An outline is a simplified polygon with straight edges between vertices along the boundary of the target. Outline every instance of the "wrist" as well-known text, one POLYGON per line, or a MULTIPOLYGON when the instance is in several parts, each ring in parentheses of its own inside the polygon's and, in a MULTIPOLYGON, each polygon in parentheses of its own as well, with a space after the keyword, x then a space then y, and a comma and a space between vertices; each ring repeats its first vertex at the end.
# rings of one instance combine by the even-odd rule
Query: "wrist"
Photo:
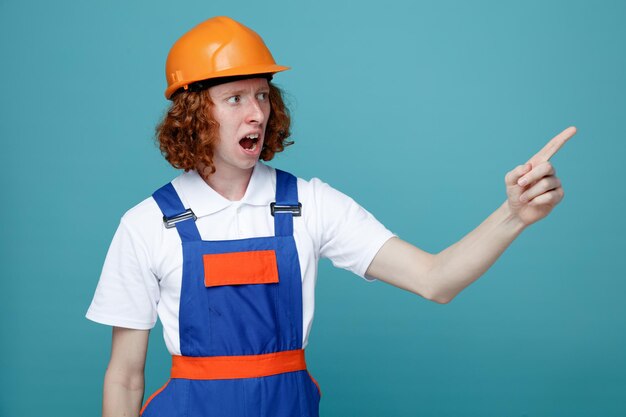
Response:
POLYGON ((518 234, 522 232, 527 226, 511 209, 507 200, 500 206, 499 210, 501 213, 502 223, 518 234))

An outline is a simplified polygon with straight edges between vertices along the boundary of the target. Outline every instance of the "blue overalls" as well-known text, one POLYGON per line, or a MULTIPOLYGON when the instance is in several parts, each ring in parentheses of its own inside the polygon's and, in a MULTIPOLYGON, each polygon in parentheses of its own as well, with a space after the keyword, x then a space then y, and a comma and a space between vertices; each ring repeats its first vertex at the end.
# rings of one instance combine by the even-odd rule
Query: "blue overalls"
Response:
POLYGON ((293 232, 293 216, 299 214, 297 183, 293 175, 276 169, 276 200, 268 214, 274 216, 275 236, 221 241, 203 241, 196 226, 194 213, 185 209, 171 182, 152 194, 164 216, 164 222, 171 227, 175 226, 182 240, 183 262, 181 297, 179 307, 179 329, 181 356, 173 356, 171 379, 145 403, 140 416, 233 417, 317 417, 320 397, 319 388, 306 369, 302 344, 302 288, 300 267, 293 232))

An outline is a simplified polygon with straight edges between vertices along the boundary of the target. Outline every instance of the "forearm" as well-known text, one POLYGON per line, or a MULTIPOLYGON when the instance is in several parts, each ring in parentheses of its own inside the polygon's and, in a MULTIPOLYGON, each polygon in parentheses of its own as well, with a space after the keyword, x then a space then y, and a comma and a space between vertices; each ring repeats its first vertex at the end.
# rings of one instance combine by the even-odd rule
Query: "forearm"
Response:
POLYGON ((506 201, 476 228, 456 243, 435 255, 429 279, 433 289, 433 299, 439 302, 448 302, 461 291, 485 273, 511 243, 523 230, 525 226, 510 213, 508 204, 506 201))
POLYGON ((105 375, 103 395, 103 417, 138 417, 144 393, 144 379, 143 374, 131 375, 118 372, 113 369, 108 369, 105 375))

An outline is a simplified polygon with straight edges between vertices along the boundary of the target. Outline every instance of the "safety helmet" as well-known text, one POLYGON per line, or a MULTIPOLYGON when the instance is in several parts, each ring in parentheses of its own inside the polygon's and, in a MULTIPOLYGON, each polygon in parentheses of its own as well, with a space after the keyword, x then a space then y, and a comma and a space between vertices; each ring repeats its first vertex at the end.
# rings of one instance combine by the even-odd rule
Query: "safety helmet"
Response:
POLYGON ((269 75, 291 68, 277 65, 269 50, 259 35, 251 29, 228 17, 222 16, 211 18, 199 24, 183 35, 172 47, 169 52, 166 63, 166 77, 168 85, 164 95, 168 100, 180 88, 188 89, 189 85, 195 82, 209 79, 260 74, 269 75))

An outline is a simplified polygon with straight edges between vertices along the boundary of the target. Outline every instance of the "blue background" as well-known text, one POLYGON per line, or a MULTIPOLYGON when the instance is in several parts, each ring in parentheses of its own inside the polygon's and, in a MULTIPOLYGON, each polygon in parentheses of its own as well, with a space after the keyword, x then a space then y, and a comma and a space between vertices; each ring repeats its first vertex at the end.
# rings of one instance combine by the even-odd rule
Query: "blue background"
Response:
MULTIPOLYGON (((322 416, 626 416, 626 276, 625 272, 626 194, 624 185, 626 96, 626 3, 622 1, 506 1, 358 2, 160 1, 57 2, 0 0, 0 109, 2 203, 0 305, 0 416, 91 416, 100 414, 102 381, 110 350, 110 329, 84 319, 109 243, 121 215, 175 175, 153 144, 153 129, 169 103, 163 98, 165 57, 172 43, 189 28, 210 16, 227 14, 260 32, 279 63, 293 67, 275 79, 287 92, 293 115, 295 144, 271 163, 306 179, 316 176, 353 197, 402 238, 432 253, 441 251, 473 229, 505 200, 504 174, 525 161, 563 128, 575 124, 580 131, 552 160, 565 190, 565 198, 550 216, 525 231, 482 278, 447 305, 439 305, 380 282, 370 284, 324 261, 320 269, 315 322, 307 355, 311 372, 322 385, 322 416)), ((152 332, 146 375, 146 398, 167 379, 169 361, 159 328, 152 332)))

